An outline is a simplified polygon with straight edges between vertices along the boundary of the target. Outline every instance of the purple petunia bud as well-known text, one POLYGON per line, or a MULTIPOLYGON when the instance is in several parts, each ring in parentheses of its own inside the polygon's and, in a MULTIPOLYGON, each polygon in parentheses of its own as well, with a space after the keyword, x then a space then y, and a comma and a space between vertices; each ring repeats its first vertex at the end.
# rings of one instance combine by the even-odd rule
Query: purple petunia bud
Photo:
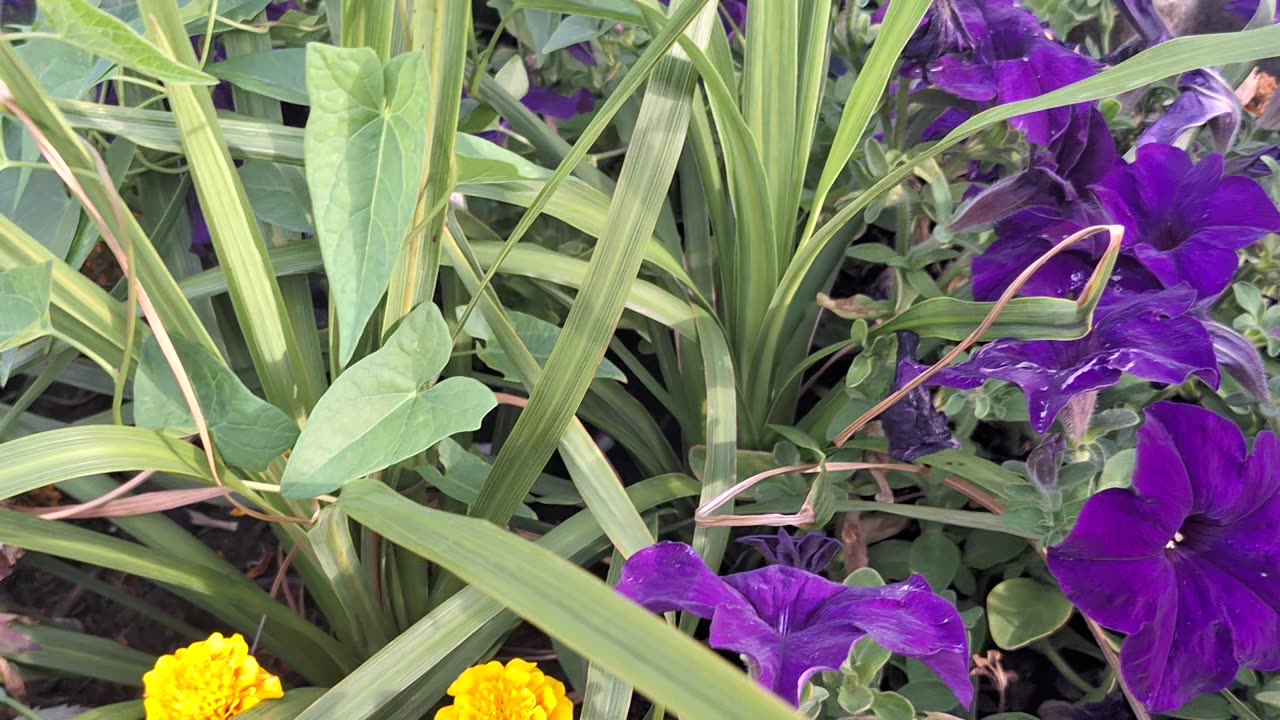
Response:
POLYGON ((1212 340, 1216 357, 1223 369, 1245 389, 1248 394, 1261 404, 1270 405, 1272 401, 1267 380, 1267 375, 1257 348, 1245 338, 1235 331, 1216 322, 1206 321, 1204 324, 1212 340))
POLYGON ((1055 433, 1048 436, 1041 444, 1031 451, 1026 462, 1028 476, 1032 483, 1042 495, 1048 497, 1057 492, 1059 471, 1062 459, 1066 452, 1068 446, 1062 434, 1055 433))

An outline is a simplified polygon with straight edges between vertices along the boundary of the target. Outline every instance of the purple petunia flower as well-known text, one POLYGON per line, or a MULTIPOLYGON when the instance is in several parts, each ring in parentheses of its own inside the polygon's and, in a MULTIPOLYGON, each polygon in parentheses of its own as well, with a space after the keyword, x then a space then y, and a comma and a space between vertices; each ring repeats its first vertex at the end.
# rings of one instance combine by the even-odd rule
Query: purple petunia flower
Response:
MULTIPOLYGON (((1096 74, 1098 63, 1077 53, 1050 38, 1034 15, 1006 0, 956 0, 956 12, 967 21, 961 23, 974 43, 972 51, 944 55, 925 68, 925 80, 941 91, 986 107, 1036 97, 1096 74)), ((1011 125, 1024 133, 1029 141, 1045 147, 1070 123, 1071 107, 1064 107, 1018 116, 1010 121, 1011 125)))
MULTIPOLYGON (((972 263, 974 297, 980 300, 992 300, 1026 267, 1056 241, 1088 225, 1104 222, 1120 223, 1126 230, 1123 252, 1108 286, 1108 293, 1139 292, 1186 283, 1196 290, 1199 299, 1209 299, 1226 288, 1237 269, 1237 251, 1253 244, 1269 233, 1280 232, 1280 214, 1257 182, 1241 177, 1223 177, 1223 157, 1214 154, 1194 166, 1188 153, 1176 147, 1152 144, 1139 148, 1133 164, 1118 164, 1098 183, 1089 188, 1090 196, 1060 213, 1036 209, 1020 213, 996 228, 1000 239, 972 263)), ((1085 242, 1049 261, 1024 289, 1024 294, 1067 297, 1080 291, 1104 245, 1098 240, 1085 242)))
POLYGON ((1116 298, 1097 311, 1092 332, 1077 341, 1036 341, 998 340, 976 351, 969 361, 936 374, 927 384, 972 390, 994 378, 1019 385, 1027 397, 1030 424, 1037 433, 1045 433, 1074 396, 1115 385, 1124 374, 1159 383, 1178 384, 1195 374, 1216 388, 1220 380, 1211 339, 1200 320, 1187 314, 1196 296, 1190 288, 1183 286, 1171 289, 1116 298))
POLYGON ((590 42, 582 42, 570 46, 565 49, 568 54, 580 63, 588 67, 594 67, 598 64, 590 42))
POLYGON ((1048 552, 1048 567, 1077 608, 1101 625, 1128 635, 1121 652, 1121 672, 1134 695, 1155 713, 1174 711, 1197 695, 1227 689, 1241 667, 1267 671, 1280 669, 1280 536, 1280 440, 1269 431, 1257 436, 1252 454, 1247 453, 1245 437, 1233 423, 1202 408, 1165 402, 1148 408, 1146 425, 1139 431, 1133 489, 1107 489, 1088 500, 1071 535, 1048 552))
POLYGON ((1218 152, 1225 152, 1233 144, 1241 123, 1242 109, 1239 99, 1218 72, 1211 69, 1202 69, 1186 73, 1180 78, 1178 87, 1181 93, 1168 108, 1163 116, 1150 126, 1139 138, 1136 144, 1140 147, 1151 143, 1172 144, 1187 131, 1206 125, 1212 134, 1218 152))
POLYGON ((267 19, 273 21, 279 20, 288 10, 300 10, 296 0, 288 0, 284 2, 274 2, 269 4, 265 10, 267 19))
POLYGON ((753 548, 771 564, 801 569, 815 574, 825 570, 830 561, 840 550, 842 546, 839 541, 820 532, 807 532, 798 540, 784 528, 779 528, 775 535, 758 535, 739 538, 738 542, 753 548))
POLYGON ((1185 281, 1197 290, 1201 299, 1215 296, 1227 287, 1237 267, 1237 251, 1257 242, 1267 234, 1280 232, 1280 214, 1259 184, 1244 177, 1223 177, 1223 157, 1218 155, 1209 156, 1194 166, 1188 153, 1173 146, 1147 145, 1138 149, 1135 162, 1112 171, 1095 189, 1106 215, 1126 227, 1126 245, 1142 266, 1168 288, 1185 281))
POLYGON ((966 707, 973 701, 973 689, 968 674, 968 634, 955 607, 931 591, 926 581, 918 574, 903 582, 882 587, 852 588, 800 569, 776 565, 723 577, 717 577, 688 545, 664 541, 635 553, 626 564, 617 588, 620 593, 654 613, 681 610, 711 621, 709 643, 712 647, 745 655, 752 676, 762 685, 796 706, 809 680, 818 672, 838 669, 847 659, 852 646, 866 635, 891 652, 919 659, 937 675, 966 707))
MULTIPOLYGON (((557 120, 569 120, 580 115, 590 113, 594 108, 595 99, 590 90, 584 88, 569 96, 564 96, 552 90, 536 86, 531 86, 525 96, 521 98, 521 103, 532 112, 557 120)), ((494 130, 477 133, 477 135, 505 148, 507 140, 507 134, 501 131, 494 130)), ((509 128, 509 124, 504 118, 499 121, 500 127, 509 128)), ((464 98, 466 93, 464 88, 464 98)))

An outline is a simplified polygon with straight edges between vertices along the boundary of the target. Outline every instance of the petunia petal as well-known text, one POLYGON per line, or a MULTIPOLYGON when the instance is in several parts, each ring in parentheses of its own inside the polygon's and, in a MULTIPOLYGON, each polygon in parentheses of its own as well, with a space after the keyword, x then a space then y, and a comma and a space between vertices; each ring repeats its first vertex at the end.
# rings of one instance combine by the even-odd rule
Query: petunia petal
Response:
POLYGON ((837 668, 847 656, 850 646, 863 635, 857 615, 847 615, 834 622, 826 622, 821 643, 798 641, 798 634, 827 619, 822 610, 828 601, 847 591, 846 587, 799 569, 781 566, 771 566, 759 570, 726 576, 725 581, 749 601, 760 624, 756 625, 738 613, 717 612, 710 629, 709 643, 715 648, 735 651, 750 657, 759 682, 793 704, 798 706, 801 693, 809 678, 818 671, 837 668))
POLYGON ((1061 586, 1065 595, 1084 613, 1106 627, 1125 633, 1135 633, 1156 614, 1159 598, 1173 583, 1172 571, 1164 557, 1166 546, 1180 527, 1183 518, 1167 507, 1139 497, 1130 490, 1112 488, 1097 494, 1086 503, 1074 528, 1065 540, 1048 551, 1048 567, 1061 586))
POLYGON ((653 612, 685 611, 706 619, 710 619, 718 608, 729 606, 746 606, 747 601, 710 570, 692 548, 686 544, 673 542, 660 542, 637 552, 627 561, 616 589, 621 594, 653 612))
POLYGON ((1221 690, 1229 685, 1240 667, 1233 655, 1233 643, 1230 628, 1218 615, 1213 604, 1214 594, 1196 569, 1183 566, 1173 570, 1175 578, 1168 586, 1154 588, 1159 594, 1158 610, 1152 620, 1126 639, 1121 652, 1121 672, 1134 695, 1154 713, 1166 713, 1177 709, 1199 694, 1221 690))
MULTIPOLYGON (((1159 443, 1176 450, 1185 469, 1191 493, 1190 515, 1212 513, 1219 508, 1232 507, 1241 502, 1241 497, 1253 494, 1255 488, 1247 487, 1241 480, 1246 453, 1245 439, 1238 427, 1229 420, 1198 406, 1161 401, 1146 410, 1147 422, 1140 432, 1146 435, 1139 443, 1162 432, 1159 443)), ((1155 469, 1146 467, 1142 471, 1142 494, 1164 492, 1175 469, 1168 464, 1155 469)))
POLYGON ((857 624, 880 645, 893 653, 918 659, 937 675, 952 691, 961 704, 967 707, 972 703, 973 689, 969 676, 969 659, 968 636, 963 622, 953 605, 933 592, 922 576, 914 575, 906 581, 882 587, 850 588, 826 604, 812 622, 807 635, 843 617, 856 617, 857 624))
MULTIPOLYGON (((1246 667, 1268 671, 1280 668, 1280 577, 1276 576, 1280 566, 1274 555, 1275 541, 1280 532, 1271 532, 1270 552, 1237 538, 1232 528, 1226 528, 1221 539, 1201 532, 1201 528, 1190 526, 1186 530, 1186 540, 1178 553, 1181 557, 1175 564, 1180 578, 1184 572, 1197 572, 1211 596, 1210 605, 1231 629, 1235 659, 1246 667)), ((1280 514, 1272 511, 1267 519, 1273 523, 1280 519, 1280 514)), ((1255 535, 1250 538, 1255 541, 1262 538, 1255 535)))

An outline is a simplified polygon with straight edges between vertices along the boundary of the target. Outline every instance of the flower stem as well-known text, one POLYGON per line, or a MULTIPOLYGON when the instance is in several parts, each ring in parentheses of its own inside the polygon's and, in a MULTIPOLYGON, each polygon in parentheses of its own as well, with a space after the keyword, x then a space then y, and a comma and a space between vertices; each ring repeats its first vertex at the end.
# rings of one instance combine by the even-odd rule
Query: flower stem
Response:
POLYGON ((1115 677, 1129 704, 1137 720, 1151 720, 1151 716, 1143 705, 1131 692, 1120 670, 1119 656, 1117 655, 1103 629, 1093 620, 1085 616, 1084 618, 1099 647, 1103 653, 1109 665, 1114 672, 1115 677))
POLYGON ((1087 694, 1092 692, 1096 689, 1081 677, 1067 662, 1053 645, 1047 641, 1040 641, 1035 644, 1035 649, 1046 657, 1063 676, 1069 682, 1078 689, 1087 694))

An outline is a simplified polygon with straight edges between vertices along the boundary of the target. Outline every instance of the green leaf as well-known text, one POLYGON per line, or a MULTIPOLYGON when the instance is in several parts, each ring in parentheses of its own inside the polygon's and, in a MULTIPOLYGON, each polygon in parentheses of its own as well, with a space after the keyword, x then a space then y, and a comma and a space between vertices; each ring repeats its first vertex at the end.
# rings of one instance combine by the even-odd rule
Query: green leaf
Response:
POLYGON ((1193 699, 1174 712, 1167 713, 1170 717, 1188 720, 1226 720, 1238 717, 1232 710, 1231 705, 1221 697, 1211 694, 1203 694, 1193 699))
POLYGON ((894 692, 877 692, 871 707, 872 712, 878 720, 912 720, 915 716, 914 708, 908 699, 894 692))
POLYGON ((399 252, 412 223, 427 156, 425 128, 428 120, 427 71, 422 53, 405 54, 390 61, 384 68, 371 48, 337 48, 314 42, 307 47, 307 87, 314 104, 304 136, 307 179, 316 216, 315 224, 338 317, 340 358, 344 365, 350 360, 358 340, 386 290, 399 252))
POLYGON ((236 716, 240 720, 292 720, 324 694, 326 690, 322 688, 300 688, 287 691, 282 699, 266 701, 247 711, 236 716))
MULTIPOLYGON (((299 435, 297 425, 283 411, 257 396, 218 358, 201 346, 173 335, 171 339, 187 373, 217 448, 229 464, 258 472, 265 471, 269 463, 291 447, 299 435)), ((134 389, 134 413, 136 426, 180 437, 196 434, 196 426, 177 381, 154 336, 144 343, 134 389)))
MULTIPOLYGON (((982 339, 1011 338, 1022 340, 1063 340, 1078 339, 1088 333, 1091 316, 1070 299, 1038 298, 1016 298, 1010 301, 982 339)), ((920 302, 874 329, 872 335, 880 335, 903 330, 910 330, 924 337, 932 337, 955 341, 963 340, 981 323, 994 307, 995 303, 976 302, 947 297, 937 297, 920 302)))
MULTIPOLYGON (((414 469, 430 483, 451 499, 470 505, 474 503, 491 468, 490 464, 481 458, 469 452, 454 440, 445 438, 437 447, 441 463, 445 468, 444 473, 439 472, 434 466, 426 465, 414 469)), ((526 505, 522 505, 516 514, 527 519, 537 520, 536 514, 526 505)))
POLYGON ((1013 650, 1024 647, 1037 640, 1051 635, 1064 625, 1071 616, 1073 609, 1071 604, 1058 589, 1030 578, 1014 578, 1001 583, 991 590, 987 599, 987 609, 991 636, 997 645, 1006 650, 1013 650))
POLYGON ((52 261, 38 266, 20 267, 0 273, 0 331, 0 350, 9 349, 48 334, 51 329, 49 307, 52 284, 52 261))
POLYGON ((436 305, 424 303, 408 315, 382 348, 348 368, 321 398, 297 442, 281 482, 282 493, 288 498, 307 498, 336 490, 351 481, 422 452, 453 433, 476 430, 497 401, 490 390, 474 379, 457 376, 432 385, 448 360, 451 348, 449 330, 436 305))
POLYGON ((862 243, 851 247, 845 252, 848 257, 870 263, 889 264, 896 260, 900 260, 900 256, 892 248, 878 243, 862 243))
POLYGON ((45 16, 69 44, 88 51, 138 72, 171 83, 182 84, 217 85, 217 79, 168 57, 163 51, 136 33, 123 21, 94 7, 86 0, 40 0, 39 5, 45 16))
POLYGON ((305 233, 314 232, 314 220, 305 178, 300 168, 283 164, 256 160, 244 161, 239 170, 240 177, 255 215, 263 222, 294 232, 305 233))
POLYGON ((935 530, 926 532, 912 542, 909 558, 911 569, 922 574, 935 591, 940 591, 949 586, 959 567, 962 555, 956 544, 940 531, 935 530))
MULTIPOLYGON (((286 691, 284 697, 278 700, 266 701, 251 709, 236 716, 240 720, 292 720, 323 694, 324 690, 316 688, 299 688, 286 691)), ((137 700, 101 707, 75 716, 76 720, 144 720, 145 716, 143 701, 137 700)))
POLYGON ((305 76, 307 52, 305 48, 284 48, 232 57, 227 60, 208 66, 207 71, 218 78, 260 95, 303 106, 309 105, 305 76))
MULTIPOLYGON (((560 327, 536 317, 521 312, 508 310, 507 315, 519 338, 540 366, 544 366, 562 331, 560 327)), ((468 320, 466 327, 467 334, 474 338, 486 341, 485 347, 479 351, 479 356, 485 363, 508 379, 519 382, 521 378, 508 355, 494 339, 492 332, 482 315, 473 314, 468 320)), ((626 382, 626 376, 616 365, 606 358, 602 362, 596 373, 595 378, 626 382)))
POLYGON ((726 698, 733 698, 737 707, 749 709, 749 717, 759 720, 783 720, 795 717, 780 701, 708 649, 620 595, 594 576, 551 552, 483 520, 458 516, 415 504, 380 482, 362 479, 349 485, 338 504, 353 518, 394 543, 435 562, 489 596, 496 599, 580 655, 635 686, 639 692, 686 718, 722 717, 726 698))

